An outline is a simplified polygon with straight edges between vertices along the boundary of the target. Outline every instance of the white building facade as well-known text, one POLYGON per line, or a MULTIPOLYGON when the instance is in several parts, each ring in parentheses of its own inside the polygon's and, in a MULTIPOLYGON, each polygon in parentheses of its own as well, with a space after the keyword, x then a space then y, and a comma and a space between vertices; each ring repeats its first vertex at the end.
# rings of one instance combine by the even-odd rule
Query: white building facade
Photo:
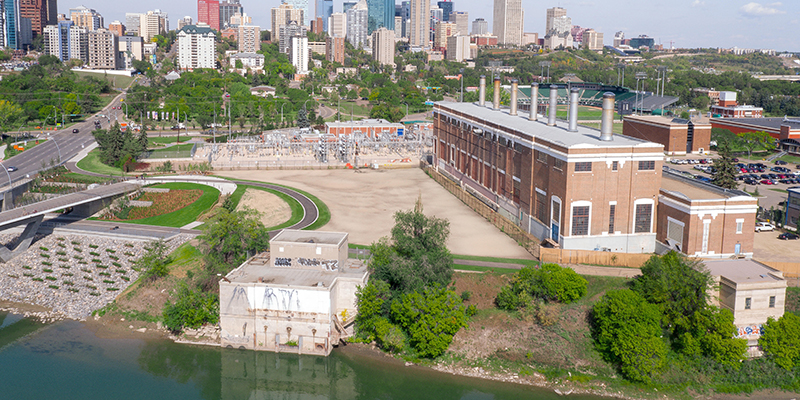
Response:
POLYGON ((211 28, 206 24, 202 24, 185 26, 177 33, 178 51, 178 61, 180 69, 189 70, 200 68, 216 68, 216 54, 215 35, 211 28))

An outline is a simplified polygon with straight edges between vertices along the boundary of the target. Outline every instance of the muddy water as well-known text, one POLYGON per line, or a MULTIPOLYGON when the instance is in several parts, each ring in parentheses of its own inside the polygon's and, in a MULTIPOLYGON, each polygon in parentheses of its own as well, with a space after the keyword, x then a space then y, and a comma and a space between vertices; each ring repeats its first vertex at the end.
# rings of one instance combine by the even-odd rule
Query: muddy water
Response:
POLYGON ((471 399, 550 399, 599 400, 596 396, 558 396, 550 390, 448 375, 423 368, 407 367, 392 360, 368 355, 357 351, 337 350, 329 357, 304 356, 181 345, 164 340, 118 339, 99 339, 81 323, 68 321, 50 325, 39 324, 12 314, 0 314, 0 398, 9 399, 162 399, 471 399))

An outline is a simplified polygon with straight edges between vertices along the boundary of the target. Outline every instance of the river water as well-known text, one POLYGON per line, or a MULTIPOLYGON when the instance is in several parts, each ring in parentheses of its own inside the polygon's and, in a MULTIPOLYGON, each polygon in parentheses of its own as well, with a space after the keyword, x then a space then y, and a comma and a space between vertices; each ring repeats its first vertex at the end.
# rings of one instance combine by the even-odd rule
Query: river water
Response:
POLYGON ((0 399, 262 399, 300 400, 349 399, 455 399, 473 400, 506 399, 543 399, 600 400, 597 396, 582 395, 562 397, 550 390, 451 375, 415 367, 405 367, 378 357, 365 356, 356 352, 335 350, 330 357, 301 356, 176 344, 167 340, 101 339, 79 322, 69 321, 45 325, 11 314, 0 313, 0 399))

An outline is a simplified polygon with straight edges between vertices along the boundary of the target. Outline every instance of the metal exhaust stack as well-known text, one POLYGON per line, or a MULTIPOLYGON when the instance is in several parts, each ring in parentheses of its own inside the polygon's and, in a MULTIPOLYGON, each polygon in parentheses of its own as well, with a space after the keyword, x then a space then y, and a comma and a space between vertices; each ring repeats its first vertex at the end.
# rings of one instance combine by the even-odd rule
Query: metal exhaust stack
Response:
POLYGON ((493 109, 495 110, 499 110, 500 108, 500 95, 501 87, 500 82, 501 82, 499 77, 495 77, 494 79, 493 98, 493 109))
POLYGON ((570 91, 569 119, 569 123, 568 130, 571 132, 577 132, 578 109, 579 89, 573 87, 570 91))
POLYGON ((510 115, 515 116, 517 115, 518 103, 517 105, 518 99, 518 82, 516 79, 512 81, 511 89, 510 110, 510 115))
POLYGON ((479 105, 481 106, 485 106, 486 94, 486 77, 482 75, 483 76, 480 76, 479 99, 479 105))
POLYGON ((547 126, 556 126, 557 99, 557 95, 558 87, 555 85, 551 85, 550 88, 549 104, 548 121, 547 126))
POLYGON ((613 125, 615 102, 615 94, 611 92, 607 92, 603 94, 602 106, 601 129, 600 140, 605 141, 613 141, 613 125))
POLYGON ((531 97, 530 106, 529 121, 537 121, 538 103, 538 95, 539 83, 532 83, 531 88, 531 97))

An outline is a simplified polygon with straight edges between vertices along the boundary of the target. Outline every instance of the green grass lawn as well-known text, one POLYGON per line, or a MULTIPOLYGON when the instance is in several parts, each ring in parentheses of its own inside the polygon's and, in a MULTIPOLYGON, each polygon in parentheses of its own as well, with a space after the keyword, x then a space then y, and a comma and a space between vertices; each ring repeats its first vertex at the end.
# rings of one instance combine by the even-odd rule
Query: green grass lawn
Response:
POLYGON ((134 77, 123 76, 115 75, 111 75, 99 73, 93 73, 82 71, 73 71, 76 75, 83 76, 94 77, 100 79, 104 79, 110 83, 113 88, 124 88, 128 86, 133 81, 134 77))
POLYGON ((120 176, 126 175, 118 168, 104 164, 99 160, 99 149, 94 149, 88 153, 86 157, 85 157, 77 163, 78 168, 91 172, 107 175, 120 176))
MULTIPOLYGON (((352 112, 352 116, 369 116, 371 111, 371 106, 367 105, 365 106, 359 105, 354 102, 346 102, 342 101, 338 106, 343 119, 348 119, 352 112)), ((336 110, 337 108, 337 103, 330 107, 336 110)))
POLYGON ((497 274, 503 275, 504 274, 511 274, 519 272, 519 269, 503 268, 484 267, 454 264, 453 269, 459 270, 472 271, 483 272, 487 272, 491 271, 497 274))
POLYGON ((219 190, 210 186, 203 185, 192 183, 183 183, 177 182, 154 185, 153 187, 160 188, 167 188, 179 190, 194 190, 198 189, 203 191, 201 197, 190 205, 170 213, 158 216, 134 220, 121 221, 119 222, 129 223, 173 227, 181 227, 197 220, 198 216, 212 207, 218 199, 220 194, 219 190))
POLYGON ((157 148, 162 147, 167 144, 172 144, 179 140, 181 143, 187 141, 191 139, 191 137, 182 135, 181 137, 175 136, 153 137, 148 137, 148 148, 157 148))
MULTIPOLYGON (((4 159, 7 159, 16 155, 17 155, 23 152, 19 151, 13 148, 12 144, 9 143, 6 148, 4 153, 4 159)), ((29 140, 26 146, 23 141, 23 146, 25 150, 29 150, 37 145, 36 140, 29 140)), ((40 144, 44 143, 44 141, 41 141, 40 144)))
MULTIPOLYGON (((612 125, 614 134, 622 134, 623 132, 623 124, 619 123, 615 123, 613 124, 612 125)), ((599 131, 601 123, 589 123, 583 122, 585 123, 579 123, 579 125, 585 126, 591 128, 598 129, 599 131)))
MULTIPOLYGON (((323 202, 315 196, 307 192, 289 186, 270 183, 272 185, 284 187, 298 192, 306 196, 314 202, 318 209, 319 214, 317 221, 308 227, 304 228, 306 230, 314 230, 319 229, 325 225, 330 221, 330 211, 324 202, 323 202)), ((262 183, 268 183, 259 181, 239 179, 228 177, 220 177, 229 180, 262 183)))
POLYGON ((775 188, 769 188, 768 190, 781 193, 788 193, 787 190, 775 188))
MULTIPOLYGON (((598 108, 589 107, 583 106, 578 106, 578 120, 600 120, 602 116, 602 110, 598 108)), ((568 119, 568 105, 559 105, 557 111, 557 118, 564 119, 568 119)), ((614 120, 619 120, 619 116, 615 111, 614 116, 614 120)))
POLYGON ((194 144, 182 144, 176 145, 170 147, 157 149, 152 151, 147 159, 174 158, 181 158, 190 157, 191 153, 191 149, 193 148, 194 144))
POLYGON ((61 181, 68 182, 81 183, 85 184, 102 183, 107 182, 111 179, 103 177, 97 177, 71 172, 67 173, 63 173, 53 180, 59 182, 61 181))
POLYGON ((789 155, 785 155, 777 159, 780 160, 785 161, 788 163, 796 164, 800 164, 800 157, 796 156, 789 155))

